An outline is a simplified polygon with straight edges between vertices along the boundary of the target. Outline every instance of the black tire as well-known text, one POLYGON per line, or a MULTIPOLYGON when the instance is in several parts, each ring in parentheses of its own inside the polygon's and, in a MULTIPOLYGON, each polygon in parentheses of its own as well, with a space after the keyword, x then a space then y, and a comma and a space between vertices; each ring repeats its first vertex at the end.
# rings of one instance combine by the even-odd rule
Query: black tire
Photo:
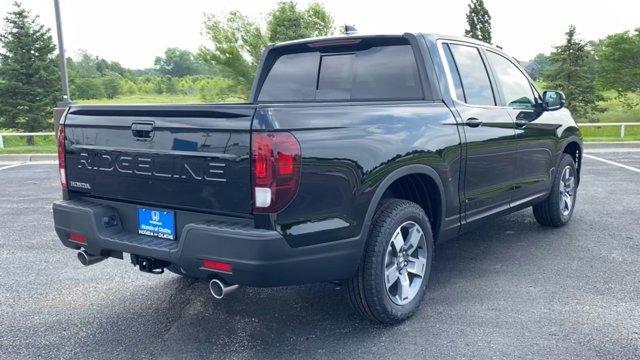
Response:
POLYGON ((366 243, 362 259, 357 274, 346 283, 346 291, 351 305, 359 314, 375 322, 387 324, 393 324, 401 322, 413 315, 419 307, 424 297, 429 278, 433 255, 434 242, 429 220, 422 208, 413 202, 395 199, 384 200, 377 210, 373 220, 371 230, 366 243), (398 305, 392 300, 385 284, 385 265, 387 249, 397 229, 407 222, 412 222, 418 225, 424 235, 426 254, 426 264, 419 290, 409 302, 403 305, 398 305))
POLYGON ((569 154, 564 154, 560 162, 549 196, 543 201, 533 206, 533 210, 534 216, 538 223, 544 226, 553 227, 561 227, 567 224, 570 220, 574 211, 577 198, 578 179, 575 162, 569 154), (561 200, 561 192, 560 185, 563 180, 563 174, 566 168, 569 168, 573 178, 573 193, 571 205, 568 212, 562 209, 566 203, 561 200))

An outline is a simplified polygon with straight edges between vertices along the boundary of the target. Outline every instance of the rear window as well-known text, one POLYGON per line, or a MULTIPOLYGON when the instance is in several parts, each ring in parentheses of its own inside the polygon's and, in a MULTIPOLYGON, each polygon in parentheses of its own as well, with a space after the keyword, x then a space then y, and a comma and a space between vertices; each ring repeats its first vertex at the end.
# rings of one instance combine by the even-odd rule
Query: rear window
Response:
POLYGON ((258 98, 259 101, 305 101, 328 100, 384 100, 388 99, 401 100, 421 99, 423 95, 414 54, 410 45, 394 45, 392 46, 379 46, 354 52, 332 53, 308 52, 282 55, 276 61, 265 80, 258 98))

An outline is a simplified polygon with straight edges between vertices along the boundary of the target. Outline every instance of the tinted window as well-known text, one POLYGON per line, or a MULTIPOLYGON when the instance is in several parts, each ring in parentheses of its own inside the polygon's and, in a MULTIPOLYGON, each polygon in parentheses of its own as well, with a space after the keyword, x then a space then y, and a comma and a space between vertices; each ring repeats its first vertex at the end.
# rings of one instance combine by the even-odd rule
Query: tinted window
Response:
POLYGON ((448 44, 444 44, 444 49, 448 67, 453 80, 453 83, 456 94, 456 98, 461 101, 466 102, 466 98, 464 92, 459 72, 448 44))
POLYGON ((318 82, 318 89, 316 99, 349 99, 351 95, 351 91, 353 76, 354 54, 347 54, 345 55, 338 55, 322 56, 321 60, 320 71, 318 82))
POLYGON ((449 44, 456 65, 458 70, 464 91, 465 99, 465 103, 473 105, 495 105, 495 100, 486 68, 479 51, 476 47, 454 44, 449 44))
POLYGON ((301 101, 326 100, 419 99, 423 97, 417 66, 412 48, 408 45, 394 45, 373 47, 365 50, 341 54, 321 54, 317 52, 285 55, 280 57, 270 71, 259 95, 259 101, 301 101))
POLYGON ((317 76, 317 71, 320 57, 318 52, 312 52, 310 53, 303 53, 289 54, 281 56, 274 65, 264 83, 258 99, 268 101, 277 101, 285 99, 301 101, 309 101, 315 99, 315 95, 317 76))
POLYGON ((421 86, 413 51, 409 45, 402 45, 398 46, 376 47, 356 53, 356 63, 354 80, 351 99, 416 99, 422 97, 421 86))
POLYGON ((495 72, 496 77, 507 106, 517 108, 533 108, 535 105, 533 93, 531 86, 528 80, 518 68, 510 61, 504 57, 487 50, 487 57, 495 72))

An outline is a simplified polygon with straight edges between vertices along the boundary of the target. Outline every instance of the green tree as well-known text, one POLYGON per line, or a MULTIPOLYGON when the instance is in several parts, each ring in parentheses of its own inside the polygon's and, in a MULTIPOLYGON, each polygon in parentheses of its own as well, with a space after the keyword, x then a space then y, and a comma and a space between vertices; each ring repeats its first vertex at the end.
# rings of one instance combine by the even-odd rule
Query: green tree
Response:
POLYGON ((468 37, 482 41, 490 44, 492 41, 491 26, 491 16, 484 4, 483 0, 471 0, 471 3, 468 5, 469 9, 466 15, 466 18, 468 26, 464 33, 468 37))
POLYGON ((621 97, 626 93, 640 91, 640 27, 633 32, 625 32, 609 35, 598 43, 596 49, 595 54, 598 60, 597 65, 597 76, 598 84, 604 89, 617 91, 621 97))
POLYGON ((243 93, 247 93, 250 88, 254 73, 259 63, 262 50, 267 44, 267 39, 260 27, 238 11, 232 11, 224 17, 209 15, 205 21, 205 30, 213 44, 211 48, 202 47, 199 52, 200 59, 206 63, 219 66, 222 70, 224 75, 232 80, 241 87, 243 93))
POLYGON ((269 13, 266 23, 266 31, 262 30, 261 26, 237 11, 232 11, 224 16, 209 15, 205 21, 205 31, 212 43, 212 47, 202 47, 199 52, 199 56, 203 62, 214 65, 222 71, 222 75, 232 80, 237 84, 236 89, 242 97, 246 97, 250 89, 254 75, 261 58, 262 52, 268 43, 294 40, 304 38, 329 35, 333 30, 333 19, 321 4, 313 3, 303 10, 298 9, 292 1, 279 3, 277 8, 269 13))
POLYGON ((529 75, 533 80, 538 81, 542 80, 542 74, 545 72, 549 65, 549 59, 547 55, 542 53, 538 53, 527 65, 526 63, 525 69, 529 75))
POLYGON ((100 78, 102 79, 102 85, 104 89, 105 94, 108 99, 112 99, 118 96, 122 93, 123 89, 123 78, 118 74, 114 72, 107 72, 104 77, 100 78))
MULTIPOLYGON (((59 77, 55 55, 55 48, 49 29, 40 24, 37 16, 33 16, 19 2, 14 2, 13 8, 4 19, 6 24, 0 36, 0 127, 15 129, 28 132, 32 132, 52 129, 52 108, 55 104, 59 88, 59 77)), ((29 138, 28 143, 33 144, 33 138, 29 138)))
POLYGON ((552 87, 564 92, 567 98, 567 107, 577 119, 586 120, 592 114, 601 110, 597 104, 602 98, 595 85, 595 58, 592 51, 587 43, 576 38, 576 28, 572 24, 566 34, 566 40, 564 44, 556 47, 549 57, 550 65, 543 74, 546 82, 552 87))
POLYGON ((269 14, 267 25, 268 38, 270 43, 275 43, 305 38, 329 35, 333 29, 333 20, 331 16, 320 4, 316 3, 311 4, 307 9, 299 10, 294 2, 288 1, 279 3, 277 8, 269 14))
POLYGON ((159 56, 155 58, 154 64, 157 70, 163 75, 175 77, 181 77, 204 74, 208 71, 205 66, 201 64, 198 58, 188 50, 184 50, 177 48, 169 48, 165 50, 164 57, 159 56))
POLYGON ((98 99, 105 98, 106 94, 101 81, 99 77, 92 77, 88 78, 79 78, 74 80, 71 84, 71 90, 74 97, 71 98, 80 100, 85 99, 98 99))
POLYGON ((213 77, 215 78, 203 79, 198 84, 198 92, 201 99, 206 102, 216 102, 240 100, 243 99, 233 95, 237 92, 237 86, 231 79, 219 77, 213 77))
POLYGON ((76 59, 70 59, 67 64, 70 78, 76 77, 79 78, 85 78, 98 77, 102 75, 98 70, 97 65, 97 58, 82 49, 77 55, 76 59))

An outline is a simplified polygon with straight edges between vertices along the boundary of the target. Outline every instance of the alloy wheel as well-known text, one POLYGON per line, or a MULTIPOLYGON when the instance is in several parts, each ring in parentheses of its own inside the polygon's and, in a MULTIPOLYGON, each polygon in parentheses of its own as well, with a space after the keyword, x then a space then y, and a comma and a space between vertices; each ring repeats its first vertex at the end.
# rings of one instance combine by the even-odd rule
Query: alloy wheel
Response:
POLYGON ((384 264, 385 278, 385 287, 388 295, 393 302, 398 305, 404 305, 410 302, 420 290, 423 282, 426 270, 427 258, 427 249, 425 236, 420 226, 412 221, 408 221, 399 226, 394 233, 387 247, 384 264))
POLYGON ((559 189, 559 194, 560 200, 559 202, 560 210, 563 216, 568 216, 572 210, 575 200, 576 191, 575 190, 575 178, 574 173, 572 167, 568 166, 563 169, 560 180, 559 189))

